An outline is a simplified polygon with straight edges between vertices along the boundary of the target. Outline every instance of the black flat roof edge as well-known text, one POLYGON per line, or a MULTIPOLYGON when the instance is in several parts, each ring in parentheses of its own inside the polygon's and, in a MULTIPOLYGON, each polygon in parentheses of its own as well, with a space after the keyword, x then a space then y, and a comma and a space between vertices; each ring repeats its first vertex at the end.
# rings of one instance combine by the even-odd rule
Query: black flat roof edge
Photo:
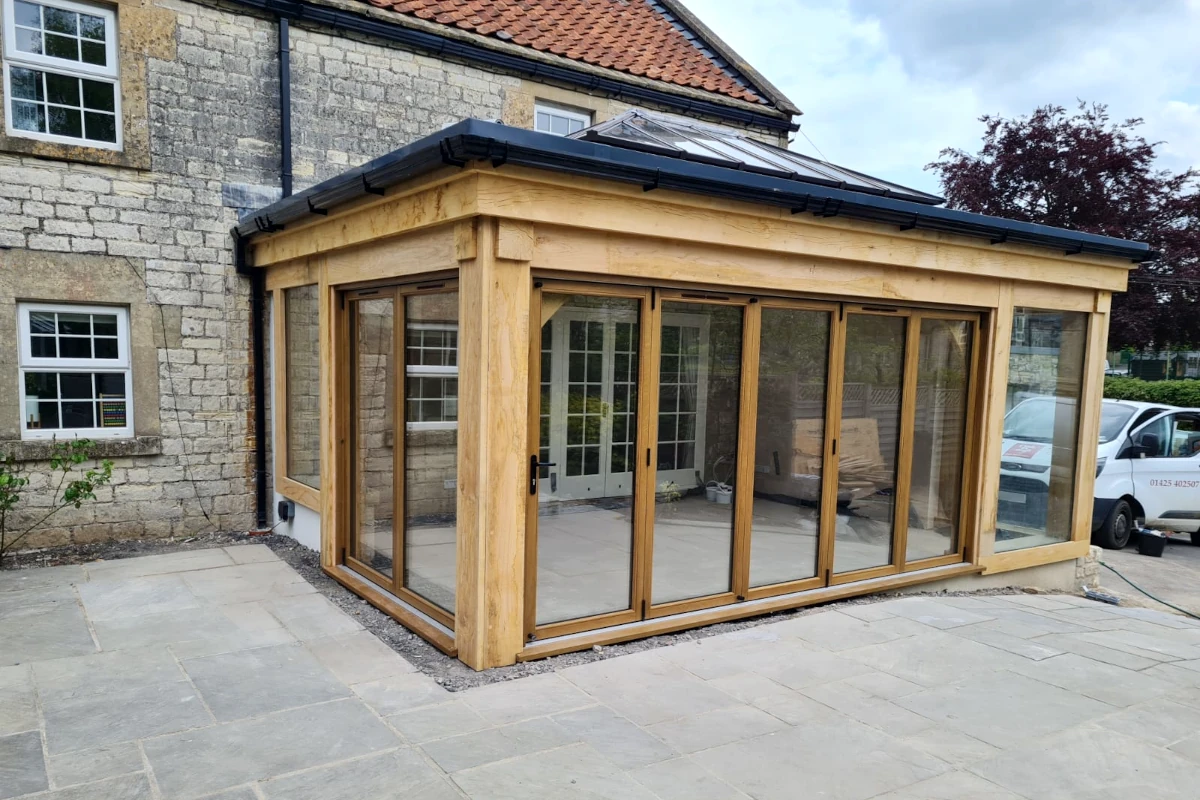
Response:
POLYGON ((431 171, 445 164, 464 165, 471 161, 491 161, 497 165, 508 163, 575 175, 639 184, 648 189, 661 188, 783 207, 820 216, 836 216, 989 239, 994 243, 1007 242, 1045 247, 1069 254, 1087 253, 1128 259, 1137 263, 1156 256, 1145 243, 938 207, 889 197, 817 185, 531 131, 473 119, 469 119, 256 211, 232 230, 239 240, 282 228, 371 193, 380 194, 382 190, 431 171))
POLYGON ((622 99, 659 104, 684 113, 703 114, 738 123, 755 125, 774 130, 792 132, 800 128, 788 115, 776 116, 686 97, 668 92, 626 83, 620 80, 555 65, 388 22, 343 10, 307 3, 302 0, 228 0, 234 4, 286 17, 294 21, 305 21, 387 40, 430 54, 456 58, 475 64, 494 67, 532 78, 540 78, 592 90, 602 91, 622 99))

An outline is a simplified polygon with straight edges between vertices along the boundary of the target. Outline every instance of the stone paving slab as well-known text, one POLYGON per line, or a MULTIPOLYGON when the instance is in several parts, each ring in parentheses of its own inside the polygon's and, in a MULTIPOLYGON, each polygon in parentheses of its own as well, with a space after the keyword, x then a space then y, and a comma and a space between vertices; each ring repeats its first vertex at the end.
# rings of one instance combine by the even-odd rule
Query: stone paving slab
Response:
POLYGON ((377 639, 259 544, 58 568, 0 573, 0 800, 450 800, 454 798, 608 798, 624 800, 794 800, 1040 800, 1044 798, 1195 798, 1200 781, 1200 624, 1148 609, 1105 606, 1066 595, 904 597, 821 609, 785 620, 451 694, 377 639))

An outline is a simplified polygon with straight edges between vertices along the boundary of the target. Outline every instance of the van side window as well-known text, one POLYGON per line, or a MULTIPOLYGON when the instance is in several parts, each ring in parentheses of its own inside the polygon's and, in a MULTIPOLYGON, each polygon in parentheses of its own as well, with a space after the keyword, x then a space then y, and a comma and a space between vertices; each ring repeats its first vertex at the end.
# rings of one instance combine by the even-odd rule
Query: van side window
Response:
POLYGON ((1173 416, 1167 416, 1154 421, 1133 435, 1133 439, 1135 444, 1148 448, 1145 453, 1145 458, 1158 458, 1169 457, 1173 416))
POLYGON ((1170 457, 1187 458, 1200 454, 1200 417, 1179 414, 1173 417, 1172 434, 1170 441, 1170 457))
POLYGON ((1154 408, 1145 410, 1141 413, 1130 427, 1130 430, 1136 430, 1142 425, 1166 409, 1154 408))

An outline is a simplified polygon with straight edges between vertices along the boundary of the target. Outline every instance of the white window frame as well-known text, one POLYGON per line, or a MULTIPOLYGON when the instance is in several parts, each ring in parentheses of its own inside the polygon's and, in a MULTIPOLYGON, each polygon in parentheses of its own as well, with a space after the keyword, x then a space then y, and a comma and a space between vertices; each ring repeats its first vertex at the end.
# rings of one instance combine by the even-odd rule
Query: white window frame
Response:
POLYGON ((123 120, 119 74, 117 17, 114 9, 106 6, 78 3, 71 0, 28 0, 36 4, 105 18, 106 66, 100 66, 39 54, 17 51, 14 0, 2 0, 0 19, 3 29, 3 76, 5 133, 9 136, 56 143, 113 150, 123 150, 123 120), (12 123, 12 108, 11 71, 13 67, 30 69, 113 84, 116 142, 73 137, 15 128, 12 123))
POLYGON ((593 115, 590 111, 579 109, 572 109, 536 100, 534 111, 534 131, 555 135, 561 135, 537 127, 538 114, 546 114, 564 118, 568 120, 581 123, 581 129, 590 127, 593 123, 592 119, 593 115))
MULTIPOLYGON (((409 399, 425 399, 423 398, 410 398, 407 390, 408 378, 459 378, 459 366, 421 365, 410 365, 406 363, 405 370, 406 376, 404 398, 405 417, 406 417, 409 399)), ((458 426, 456 409, 456 419, 452 421, 406 421, 405 426, 408 431, 433 430, 456 430, 458 426)), ((456 351, 457 346, 459 327, 457 323, 436 323, 415 322, 406 324, 409 330, 429 330, 452 331, 456 334, 456 351)), ((407 360, 407 330, 405 340, 405 363, 407 360)))
POLYGON ((129 336, 129 316, 127 308, 119 306, 80 305, 67 303, 19 303, 17 316, 19 364, 18 369, 19 400, 22 439, 32 440, 85 438, 90 439, 117 439, 133 437, 134 406, 129 336), (25 377, 27 372, 40 372, 106 374, 124 374, 126 426, 119 427, 28 429, 25 377), (103 314, 117 316, 117 359, 50 358, 32 356, 31 343, 30 312, 46 312, 103 314))

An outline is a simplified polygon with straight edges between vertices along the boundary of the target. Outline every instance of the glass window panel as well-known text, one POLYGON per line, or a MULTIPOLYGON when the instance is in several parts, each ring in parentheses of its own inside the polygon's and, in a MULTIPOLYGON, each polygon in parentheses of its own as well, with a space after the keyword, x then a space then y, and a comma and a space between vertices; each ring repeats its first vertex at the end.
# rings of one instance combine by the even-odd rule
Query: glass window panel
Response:
POLYGON ((98 359, 107 359, 114 360, 119 357, 118 346, 118 340, 114 338, 98 338, 93 340, 94 357, 98 359))
POLYGON ((45 30, 74 36, 78 34, 78 17, 77 13, 48 6, 43 6, 43 18, 45 30))
POLYGON ((48 102, 57 104, 77 107, 80 106, 80 80, 74 77, 49 73, 45 73, 46 95, 48 102))
POLYGON ((91 326, 91 315, 87 313, 69 313, 61 312, 57 314, 58 326, 58 333, 66 335, 91 335, 92 331, 91 326))
POLYGON ((51 106, 48 109, 48 132, 52 134, 78 138, 82 138, 83 133, 81 112, 76 109, 69 109, 51 106))
POLYGON ((86 128, 86 138, 97 141, 116 142, 116 117, 110 114, 95 112, 85 112, 84 117, 86 128))
POLYGON ((389 579, 394 577, 395 518, 394 423, 392 411, 395 385, 394 340, 395 309, 392 297, 354 301, 350 339, 351 343, 352 422, 354 494, 352 505, 354 520, 350 545, 350 555, 389 579))
POLYGON ((30 312, 29 316, 31 333, 54 334, 56 330, 55 314, 52 312, 30 312))
POLYGON ((108 314, 96 314, 92 316, 93 333, 97 336, 117 336, 117 316, 108 314))
POLYGON ((99 66, 106 66, 107 60, 107 53, 106 46, 100 43, 84 40, 80 42, 81 58, 82 62, 99 66))
MULTIPOLYGON (((457 428, 430 429, 404 427, 405 529, 403 586, 453 615, 456 595, 457 428)), ((449 328, 459 325, 459 297, 457 291, 405 297, 406 338, 410 339, 419 329, 423 334, 423 350, 406 347, 406 372, 431 364, 442 367, 456 364, 457 334, 449 328)), ((439 376, 420 379, 420 396, 426 399, 422 411, 427 422, 456 422, 457 378, 439 376)))
POLYGON ((544 470, 538 484, 536 622, 543 625, 629 609, 631 602, 633 523, 634 510, 632 465, 622 442, 636 430, 636 418, 626 399, 637 380, 636 370, 629 370, 613 381, 618 338, 626 366, 633 360, 639 343, 634 332, 641 304, 636 299, 546 294, 542 296, 542 380, 554 402, 539 409, 545 425, 543 458, 560 464, 544 470), (625 403, 622 414, 615 411, 619 401, 625 403))
POLYGON ((115 101, 114 84, 100 81, 85 80, 81 80, 83 89, 83 105, 90 110, 115 112, 115 101))
POLYGON ((68 358, 91 359, 93 357, 92 346, 92 339, 84 337, 59 337, 59 344, 60 356, 63 358, 68 358))
POLYGON ((75 401, 62 401, 61 406, 61 428, 69 429, 93 428, 97 427, 95 420, 95 403, 90 401, 85 402, 75 401))
POLYGON ((127 403, 123 400, 102 400, 97 403, 97 416, 100 428, 122 428, 127 426, 127 403))
POLYGON ((961 320, 923 319, 921 323, 914 427, 906 558, 908 562, 956 553, 958 546, 963 459, 968 409, 967 398, 972 340, 972 325, 961 320))
POLYGON ((570 131, 568 121, 565 117, 557 116, 552 116, 550 119, 550 132, 559 135, 567 135, 570 131))
POLYGON ((1006 403, 1007 410, 1002 441, 995 551, 1000 552, 1066 541, 1071 537, 1078 430, 1078 406, 1082 388, 1088 317, 1085 313, 1016 308, 1014 312, 1006 403))
POLYGON ((551 126, 551 118, 549 114, 539 111, 536 115, 536 130, 540 132, 550 132, 551 126))
POLYGON ((37 28, 41 28, 41 17, 40 6, 33 4, 16 0, 14 3, 14 22, 19 25, 37 28))
POLYGON ((28 413, 26 422, 29 429, 60 429, 59 408, 57 402, 37 402, 31 404, 27 402, 27 409, 28 413))
POLYGON ((89 373, 63 373, 59 375, 62 398, 84 398, 93 399, 93 375, 89 373))
POLYGON ((31 350, 31 356, 37 358, 57 358, 56 338, 49 336, 30 336, 31 350))
POLYGON ((740 388, 743 308, 665 300, 662 305, 662 359, 660 363, 660 417, 679 415, 678 404, 662 402, 669 394, 674 401, 681 392, 689 391, 702 400, 695 423, 695 437, 688 441, 678 440, 679 425, 660 426, 653 553, 652 602, 658 604, 729 591, 731 584, 733 529, 732 485, 736 462, 740 388), (676 358, 681 353, 693 353, 695 358, 676 358), (663 433, 671 434, 677 445, 664 438, 663 433))
POLYGON ((22 52, 33 54, 43 54, 43 35, 40 31, 36 31, 20 28, 15 28, 15 37, 16 49, 22 52))
POLYGON ((40 132, 46 132, 45 106, 13 100, 12 104, 13 118, 13 125, 15 129, 40 132))
POLYGON ((95 378, 98 396, 100 398, 121 398, 126 396, 125 377, 124 373, 96 373, 95 378))
POLYGON ((25 380, 26 399, 45 399, 58 397, 58 378, 57 373, 26 372, 24 376, 25 380))
POLYGON ((81 36, 103 42, 105 39, 105 21, 103 17, 87 14, 79 14, 79 27, 81 36))
POLYGON ((886 565, 892 561, 895 491, 907 317, 849 314, 846 325, 845 364, 838 469, 838 500, 834 563, 834 573, 842 573, 886 565))
POLYGON ((40 101, 44 100, 42 73, 28 69, 13 67, 10 71, 10 81, 13 97, 19 99, 40 101))
POLYGON ((763 308, 762 313, 755 451, 754 500, 751 529, 750 585, 756 587, 810 578, 816 576, 825 430, 825 403, 831 317, 827 311, 763 308))
MULTIPOLYGON (((282 291, 284 322, 284 372, 286 404, 287 477, 316 489, 320 489, 319 392, 319 348, 318 327, 319 307, 317 286, 310 285, 286 289, 282 291)), ((98 330, 103 318, 97 317, 98 330)))
POLYGON ((45 55, 75 61, 79 61, 79 54, 78 50, 79 40, 75 38, 47 33, 44 35, 45 45, 45 55))

